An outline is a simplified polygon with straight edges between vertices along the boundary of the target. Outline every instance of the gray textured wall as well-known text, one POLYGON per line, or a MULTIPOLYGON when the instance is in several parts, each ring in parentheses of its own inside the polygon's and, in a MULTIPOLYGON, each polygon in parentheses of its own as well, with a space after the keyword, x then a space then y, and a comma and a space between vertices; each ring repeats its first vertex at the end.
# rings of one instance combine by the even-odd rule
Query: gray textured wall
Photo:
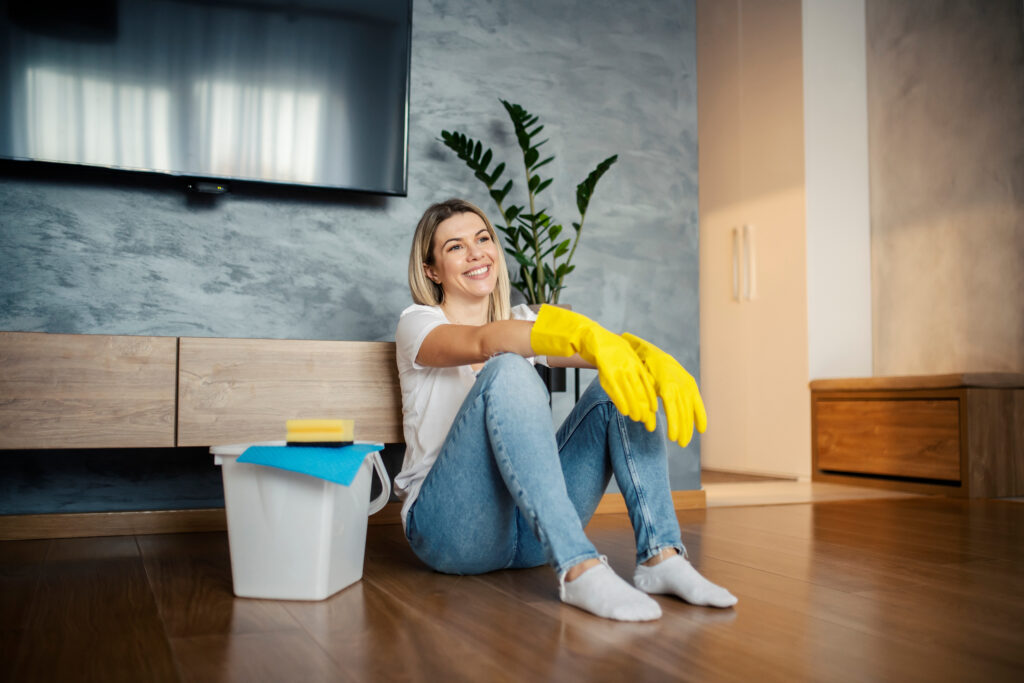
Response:
POLYGON ((988 0, 984 2, 920 0, 897 2, 867 1, 867 61, 871 191, 874 372, 879 375, 947 373, 965 371, 1024 371, 1024 15, 1020 0, 988 0))
MULTIPOLYGON (((326 198, 285 193, 226 195, 212 206, 191 205, 180 190, 137 185, 0 176, 0 329, 62 333, 136 334, 368 340, 391 340, 398 313, 409 303, 406 276, 408 245, 417 219, 428 203, 454 195, 463 195, 492 211, 483 187, 436 139, 441 129, 457 128, 492 143, 513 161, 514 141, 498 98, 508 98, 542 117, 556 161, 547 167, 556 180, 545 194, 563 224, 575 220, 574 186, 603 158, 617 152, 620 160, 599 184, 563 300, 615 330, 629 329, 662 345, 690 369, 699 368, 695 21, 693 1, 529 0, 415 0, 414 5, 408 198, 326 198)), ((699 487, 699 442, 684 452, 673 449, 670 466, 674 488, 699 487)))

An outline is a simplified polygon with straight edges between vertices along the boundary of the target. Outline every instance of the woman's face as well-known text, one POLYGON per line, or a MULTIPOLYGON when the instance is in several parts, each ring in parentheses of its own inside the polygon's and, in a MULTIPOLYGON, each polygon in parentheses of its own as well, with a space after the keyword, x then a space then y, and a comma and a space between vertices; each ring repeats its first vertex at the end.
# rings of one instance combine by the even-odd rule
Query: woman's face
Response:
POLYGON ((501 255, 484 222, 479 216, 470 211, 453 215, 439 224, 433 239, 433 250, 434 264, 424 266, 428 277, 443 287, 446 301, 457 299, 477 300, 490 295, 497 283, 497 260, 501 255))

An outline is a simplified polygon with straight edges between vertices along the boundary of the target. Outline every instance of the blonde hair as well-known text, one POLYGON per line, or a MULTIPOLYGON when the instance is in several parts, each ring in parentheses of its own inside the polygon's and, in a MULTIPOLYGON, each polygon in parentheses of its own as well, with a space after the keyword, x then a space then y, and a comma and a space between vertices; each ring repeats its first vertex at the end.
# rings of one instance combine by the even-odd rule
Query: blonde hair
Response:
MULTIPOLYGON (((425 211, 418 224, 413 238, 409 261, 408 277, 411 294, 414 302, 423 305, 440 306, 444 300, 444 291, 440 284, 434 282, 427 277, 424 266, 434 264, 434 239, 438 226, 444 221, 457 214, 472 213, 480 217, 495 244, 500 246, 500 242, 490 221, 481 209, 463 199, 454 198, 434 204, 425 211)), ((510 281, 503 252, 497 260, 497 283, 490 295, 488 322, 510 319, 511 315, 510 294, 510 281)))

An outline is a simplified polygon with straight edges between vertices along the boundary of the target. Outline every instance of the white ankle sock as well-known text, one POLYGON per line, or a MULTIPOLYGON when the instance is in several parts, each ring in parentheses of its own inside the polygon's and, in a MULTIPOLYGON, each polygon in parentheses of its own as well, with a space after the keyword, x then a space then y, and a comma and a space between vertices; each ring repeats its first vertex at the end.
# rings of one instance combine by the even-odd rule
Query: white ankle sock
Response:
POLYGON ((738 600, 727 590, 709 581, 700 575, 694 567, 682 555, 676 555, 653 566, 638 565, 634 577, 636 587, 648 593, 661 594, 673 594, 692 604, 725 608, 735 605, 738 600))
POLYGON ((564 602, 605 618, 623 621, 649 621, 661 617, 661 609, 657 602, 628 584, 608 566, 606 557, 601 556, 601 563, 589 569, 572 581, 566 581, 563 575, 560 580, 560 598, 564 602))

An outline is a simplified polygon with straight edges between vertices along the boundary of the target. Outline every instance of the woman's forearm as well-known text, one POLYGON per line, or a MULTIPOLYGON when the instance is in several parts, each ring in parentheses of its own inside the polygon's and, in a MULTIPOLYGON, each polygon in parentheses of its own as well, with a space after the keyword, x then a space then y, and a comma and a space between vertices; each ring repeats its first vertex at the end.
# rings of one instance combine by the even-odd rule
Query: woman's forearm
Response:
POLYGON ((530 333, 533 325, 532 321, 514 320, 504 320, 476 326, 448 324, 439 326, 429 333, 421 345, 417 358, 419 364, 431 367, 450 367, 484 362, 494 355, 506 352, 516 353, 525 357, 535 355, 530 342, 530 333))

